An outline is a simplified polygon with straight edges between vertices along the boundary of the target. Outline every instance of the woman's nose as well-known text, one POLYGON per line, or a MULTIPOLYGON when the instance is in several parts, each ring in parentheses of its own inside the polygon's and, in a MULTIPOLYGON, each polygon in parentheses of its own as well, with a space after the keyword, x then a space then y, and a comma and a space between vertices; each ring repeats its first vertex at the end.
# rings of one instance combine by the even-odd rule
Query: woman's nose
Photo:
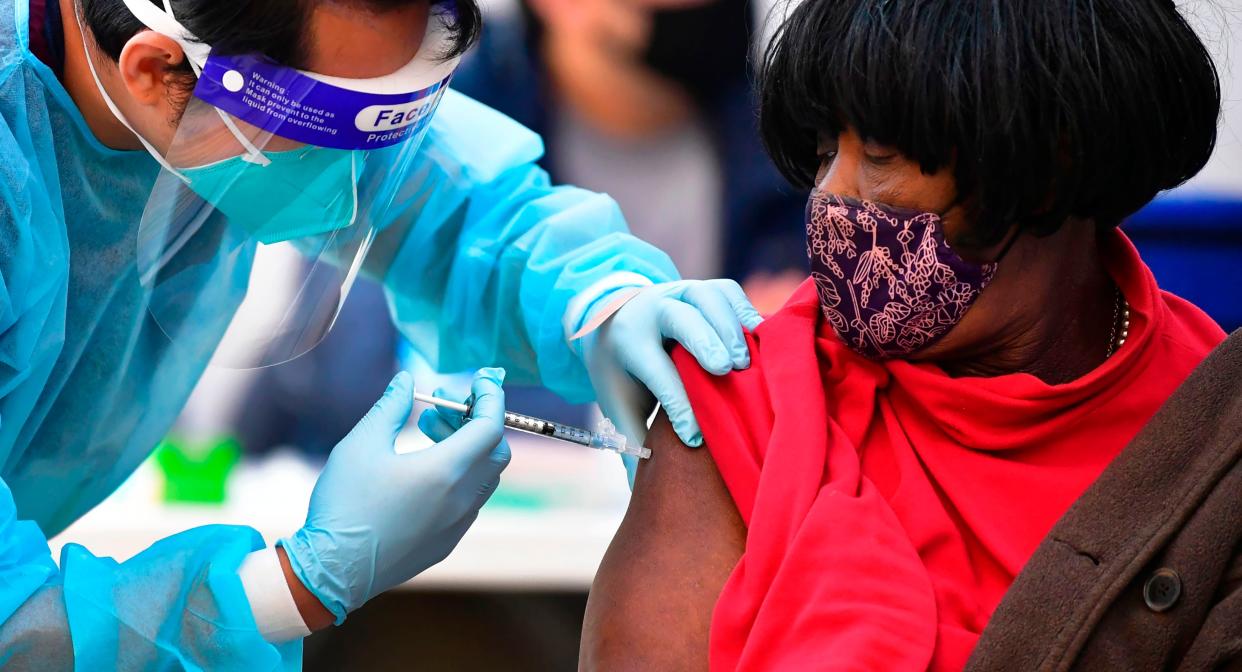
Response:
POLYGON ((858 177, 859 161, 859 154, 842 147, 834 158, 821 170, 817 185, 820 192, 855 198, 860 198, 860 190, 858 177))

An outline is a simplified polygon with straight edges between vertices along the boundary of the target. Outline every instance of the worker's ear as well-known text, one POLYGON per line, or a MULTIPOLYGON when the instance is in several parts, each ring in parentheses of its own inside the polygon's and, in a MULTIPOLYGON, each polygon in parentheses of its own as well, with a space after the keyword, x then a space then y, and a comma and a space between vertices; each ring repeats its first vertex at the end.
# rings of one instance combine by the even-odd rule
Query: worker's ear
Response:
POLYGON ((140 105, 169 108, 167 118, 174 118, 176 114, 171 114, 172 100, 179 100, 182 96, 170 96, 169 88, 177 83, 182 73, 177 69, 186 58, 180 45, 171 38, 150 30, 139 32, 127 42, 120 55, 118 69, 123 84, 133 100, 140 105))

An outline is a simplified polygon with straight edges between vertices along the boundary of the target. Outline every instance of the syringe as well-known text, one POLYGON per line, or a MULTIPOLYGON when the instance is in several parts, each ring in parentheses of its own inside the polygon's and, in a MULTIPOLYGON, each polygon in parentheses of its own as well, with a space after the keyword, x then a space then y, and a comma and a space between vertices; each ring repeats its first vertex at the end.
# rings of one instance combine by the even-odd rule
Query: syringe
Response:
MULTIPOLYGON (((650 458, 651 450, 641 445, 629 445, 626 436, 619 434, 611 421, 606 418, 601 419, 594 432, 568 425, 513 412, 505 412, 504 425, 510 429, 624 455, 632 455, 642 459, 650 458)), ((416 392, 414 396, 415 400, 449 410, 460 414, 466 418, 470 417, 472 410, 472 399, 463 404, 416 392)))

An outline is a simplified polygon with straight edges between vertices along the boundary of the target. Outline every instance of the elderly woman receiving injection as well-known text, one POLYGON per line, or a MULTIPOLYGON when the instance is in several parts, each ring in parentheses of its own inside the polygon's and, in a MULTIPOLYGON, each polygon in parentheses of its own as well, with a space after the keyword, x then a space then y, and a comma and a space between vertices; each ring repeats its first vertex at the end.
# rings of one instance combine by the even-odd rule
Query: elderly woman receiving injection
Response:
POLYGON ((688 450, 659 418, 647 442, 655 454, 638 469, 632 506, 597 577, 588 608, 581 663, 587 669, 961 670, 1018 573, 1063 514, 1097 479, 1225 334, 1203 311, 1161 290, 1119 225, 1160 191, 1180 184, 1202 168, 1214 146, 1220 95, 1214 64, 1171 0, 885 0, 806 0, 792 10, 767 54, 762 80, 761 130, 785 174, 810 190, 806 220, 811 276, 787 305, 750 335, 753 367, 716 380, 680 352, 678 365, 704 433, 706 450, 688 450))

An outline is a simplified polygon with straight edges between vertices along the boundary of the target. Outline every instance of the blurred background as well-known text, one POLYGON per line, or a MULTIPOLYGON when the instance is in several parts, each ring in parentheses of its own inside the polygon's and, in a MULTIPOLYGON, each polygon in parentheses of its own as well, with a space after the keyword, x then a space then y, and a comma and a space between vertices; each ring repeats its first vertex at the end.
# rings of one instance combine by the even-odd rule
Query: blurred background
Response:
MULTIPOLYGON (((452 85, 541 133, 548 149, 542 164, 556 180, 608 193, 621 204, 635 233, 669 252, 687 278, 730 277, 741 282, 762 312, 774 312, 807 274, 802 219, 805 196, 784 183, 763 153, 755 128, 751 66, 782 9, 769 0, 484 0, 486 25, 480 46, 468 56, 452 85)), ((575 670, 579 630, 590 580, 625 510, 630 491, 617 457, 514 435, 514 459, 500 489, 456 552, 445 563, 351 616, 343 627, 313 636, 306 643, 306 669, 575 670)), ((54 541, 84 543, 97 553, 126 559, 161 537, 205 523, 254 525, 270 543, 301 525, 315 477, 327 454, 367 410, 399 367, 414 371, 420 389, 467 388, 468 376, 431 373, 391 327, 381 289, 360 280, 329 338, 311 353, 288 364, 250 373, 210 368, 175 429, 155 455, 120 491, 54 541)), ((1242 85, 1242 34, 1227 31, 1225 13, 1242 11, 1235 0, 1179 1, 1219 60, 1226 97, 1219 146, 1210 166, 1192 182, 1163 196, 1124 225, 1163 287, 1204 307, 1227 331, 1242 323, 1242 85)), ((542 389, 509 388, 512 409, 580 425, 593 424, 594 408, 566 405, 542 389)), ((412 425, 401 442, 411 449, 427 442, 412 425)))

